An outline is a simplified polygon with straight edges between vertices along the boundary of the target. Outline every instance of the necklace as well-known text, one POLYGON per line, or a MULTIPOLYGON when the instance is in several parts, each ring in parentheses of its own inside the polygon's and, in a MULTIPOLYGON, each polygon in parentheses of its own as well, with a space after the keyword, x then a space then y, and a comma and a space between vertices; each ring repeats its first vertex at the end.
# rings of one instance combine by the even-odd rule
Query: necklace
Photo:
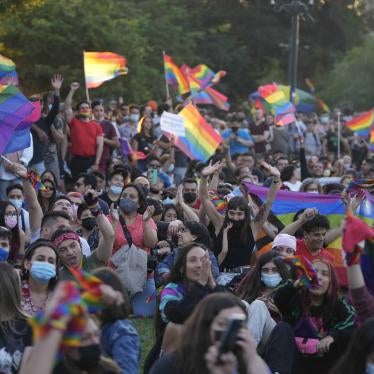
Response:
POLYGON ((47 300, 49 295, 47 293, 47 296, 43 302, 41 306, 38 307, 34 305, 32 301, 31 296, 29 285, 27 281, 23 281, 22 284, 22 309, 33 315, 34 314, 39 310, 44 310, 46 305, 47 300))

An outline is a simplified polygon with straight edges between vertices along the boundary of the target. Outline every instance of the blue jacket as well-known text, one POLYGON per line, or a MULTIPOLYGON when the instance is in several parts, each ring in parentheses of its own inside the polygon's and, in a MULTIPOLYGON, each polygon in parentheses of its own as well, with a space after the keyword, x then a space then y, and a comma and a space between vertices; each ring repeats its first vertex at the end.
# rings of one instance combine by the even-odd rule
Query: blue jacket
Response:
POLYGON ((118 320, 111 324, 106 324, 102 326, 101 341, 101 348, 106 355, 112 358, 121 369, 121 373, 125 374, 130 373, 139 373, 140 364, 141 348, 139 335, 130 320, 126 319, 127 320, 118 320))

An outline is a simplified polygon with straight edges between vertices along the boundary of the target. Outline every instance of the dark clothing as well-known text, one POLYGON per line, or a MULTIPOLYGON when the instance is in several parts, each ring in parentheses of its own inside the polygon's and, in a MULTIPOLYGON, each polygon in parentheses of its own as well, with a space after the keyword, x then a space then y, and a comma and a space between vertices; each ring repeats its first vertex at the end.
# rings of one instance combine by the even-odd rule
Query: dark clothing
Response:
MULTIPOLYGON (((220 266, 221 270, 226 269, 231 269, 242 266, 246 266, 250 265, 251 257, 255 243, 252 232, 251 230, 248 230, 247 237, 247 241, 244 243, 241 239, 241 228, 232 227, 228 232, 228 251, 225 259, 220 266)), ((215 253, 217 258, 222 249, 223 231, 223 227, 216 238, 215 253)))
POLYGON ((150 374, 183 374, 183 372, 179 371, 177 371, 176 354, 175 352, 168 354, 165 355, 155 362, 151 369, 150 374))
POLYGON ((110 207, 113 203, 116 205, 120 197, 121 196, 118 196, 116 201, 112 201, 109 197, 107 192, 105 192, 100 195, 100 199, 104 202, 110 207))
MULTIPOLYGON (((11 373, 17 373, 21 365, 22 357, 25 347, 32 345, 32 331, 26 320, 15 320, 13 328, 9 327, 5 333, 0 327, 0 373, 10 374, 11 373)), ((6 322, 2 322, 0 326, 5 327, 6 322)))
POLYGON ((360 287, 362 288, 350 289, 351 299, 356 309, 358 318, 361 323, 365 322, 368 319, 374 317, 374 297, 370 293, 366 287, 360 287))
POLYGON ((100 198, 98 198, 98 201, 101 209, 105 215, 109 215, 110 211, 108 204, 102 199, 100 198))
POLYGON ((87 170, 95 163, 96 157, 97 156, 86 156, 88 157, 82 156, 73 156, 70 163, 70 168, 72 175, 73 180, 75 180, 78 176, 78 175, 83 173, 87 173, 87 170))
MULTIPOLYGON (((110 158, 112 154, 113 150, 113 148, 108 145, 104 142, 102 155, 100 160, 99 167, 100 172, 104 172, 105 174, 108 161, 110 158)), ((101 126, 103 133, 104 138, 107 139, 112 140, 117 137, 117 134, 115 129, 112 123, 108 121, 104 120, 105 121, 99 122, 101 126)))
MULTIPOLYGON (((249 127, 249 128, 251 135, 264 135, 265 131, 269 131, 269 125, 264 121, 263 121, 258 125, 254 124, 256 123, 251 123, 249 127)), ((256 154, 259 153, 265 153, 266 151, 266 146, 267 142, 266 141, 263 141, 259 142, 254 142, 254 150, 256 154)))
POLYGON ((49 141, 46 143, 41 142, 41 141, 35 131, 35 130, 31 129, 31 133, 33 138, 33 147, 34 151, 33 156, 29 164, 32 165, 44 161, 44 157, 46 152, 48 148, 49 143, 53 141, 52 133, 50 128, 54 121, 58 113, 59 107, 59 97, 54 94, 54 101, 50 110, 47 116, 41 116, 39 120, 34 124, 39 128, 47 134, 49 141))

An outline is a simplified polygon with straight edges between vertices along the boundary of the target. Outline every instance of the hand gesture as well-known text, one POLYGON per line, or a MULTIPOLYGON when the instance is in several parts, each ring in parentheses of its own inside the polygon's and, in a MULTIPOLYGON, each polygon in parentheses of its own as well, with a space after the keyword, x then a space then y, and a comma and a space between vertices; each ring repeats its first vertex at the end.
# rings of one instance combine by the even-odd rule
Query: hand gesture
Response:
POLYGON ((110 207, 110 216, 112 220, 112 224, 120 222, 119 221, 119 216, 118 211, 115 207, 113 202, 110 207))
POLYGON ((70 89, 73 91, 77 91, 79 89, 80 85, 78 82, 72 82, 70 86, 70 89))
POLYGON ((224 230, 224 234, 227 234, 229 230, 233 227, 233 223, 231 221, 229 222, 228 222, 226 226, 225 226, 223 230, 224 230))
POLYGON ((331 336, 327 336, 320 340, 320 341, 317 347, 317 351, 320 353, 327 353, 329 350, 331 345, 334 341, 334 340, 331 336))
POLYGON ((175 220, 175 221, 170 222, 168 226, 167 232, 167 236, 168 238, 172 238, 173 236, 177 235, 181 228, 183 228, 183 222, 179 220, 175 220))
POLYGON ((307 208, 300 216, 301 219, 305 222, 310 220, 314 218, 318 213, 318 212, 317 208, 307 208))
POLYGON ((223 165, 221 161, 217 161, 213 166, 211 161, 208 166, 204 168, 201 172, 201 175, 204 177, 208 177, 208 176, 220 171, 223 167, 223 165))
POLYGON ((151 206, 148 206, 143 215, 143 222, 146 222, 150 220, 148 219, 151 219, 155 211, 155 207, 150 205, 151 206))
POLYGON ((219 351, 217 345, 212 345, 208 350, 205 356, 206 363, 210 374, 231 374, 237 372, 238 364, 236 356, 231 352, 225 353, 219 356, 219 351))
POLYGON ((26 178, 28 173, 27 169, 24 165, 16 163, 14 163, 14 170, 15 174, 22 178, 26 178))
POLYGON ((211 273, 211 262, 209 256, 208 251, 206 251, 201 261, 201 272, 199 280, 199 283, 203 285, 204 286, 207 284, 211 273))
POLYGON ((247 367, 248 367, 252 359, 253 360, 256 356, 257 358, 256 344, 253 339, 248 329, 244 328, 243 328, 238 332, 237 339, 237 346, 241 348, 242 352, 242 356, 244 360, 247 367))
POLYGON ((55 74, 51 79, 51 84, 53 88, 55 91, 59 91, 61 87, 63 82, 63 78, 61 74, 55 74))
POLYGON ((177 189, 176 200, 177 204, 180 204, 184 203, 183 196, 183 184, 180 184, 177 189))
POLYGON ((276 167, 272 166, 265 161, 263 159, 260 163, 260 166, 269 173, 269 174, 278 179, 279 177, 280 179, 280 173, 278 169, 276 167))

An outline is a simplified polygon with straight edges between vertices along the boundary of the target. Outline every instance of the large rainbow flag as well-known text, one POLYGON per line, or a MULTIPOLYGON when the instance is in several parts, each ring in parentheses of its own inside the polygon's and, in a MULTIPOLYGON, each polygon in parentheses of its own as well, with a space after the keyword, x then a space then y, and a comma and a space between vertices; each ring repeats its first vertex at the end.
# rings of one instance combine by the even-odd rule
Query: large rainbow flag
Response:
POLYGON ((90 89, 99 87, 103 83, 116 77, 120 75, 125 75, 129 72, 126 66, 126 58, 117 54, 110 52, 84 52, 84 69, 86 85, 86 88, 90 89))
POLYGON ((222 141, 221 137, 201 115, 196 107, 190 103, 182 111, 178 113, 184 120, 185 128, 186 133, 184 137, 177 137, 175 141, 175 145, 191 159, 195 159, 205 161, 209 159, 214 153, 219 145, 222 141))
POLYGON ((370 143, 369 148, 371 152, 374 152, 374 127, 373 127, 370 132, 370 143))
POLYGON ((18 85, 19 81, 18 80, 18 76, 16 72, 16 66, 14 62, 8 58, 2 55, 0 55, 0 84, 3 85, 18 85))
POLYGON ((172 57, 164 53, 163 55, 164 61, 165 79, 167 84, 176 88, 177 88, 180 95, 183 95, 191 91, 190 90, 188 80, 173 60, 172 57))
POLYGON ((369 136, 371 127, 374 121, 374 109, 371 110, 366 112, 365 112, 354 118, 350 121, 345 123, 345 125, 357 135, 362 137, 366 137, 369 136))
MULTIPOLYGON (((345 206, 339 195, 312 194, 310 193, 294 192, 283 190, 279 190, 272 206, 272 211, 280 220, 285 225, 290 224, 293 220, 295 213, 302 209, 311 208, 317 208, 320 214, 325 215, 329 220, 331 228, 338 227, 341 223, 345 216, 346 212, 345 206)), ((329 244, 328 249, 335 259, 335 265, 341 284, 347 284, 347 274, 342 251, 342 237, 329 244)), ((366 198, 361 205, 358 212, 358 216, 370 225, 374 222, 374 196, 366 192, 366 198)), ((262 187, 245 182, 248 192, 257 195, 262 201, 266 200, 268 188, 262 187)))
POLYGON ((16 86, 8 86, 0 85, 0 154, 4 154, 10 140, 16 129, 35 109, 33 105, 22 93, 16 86))

